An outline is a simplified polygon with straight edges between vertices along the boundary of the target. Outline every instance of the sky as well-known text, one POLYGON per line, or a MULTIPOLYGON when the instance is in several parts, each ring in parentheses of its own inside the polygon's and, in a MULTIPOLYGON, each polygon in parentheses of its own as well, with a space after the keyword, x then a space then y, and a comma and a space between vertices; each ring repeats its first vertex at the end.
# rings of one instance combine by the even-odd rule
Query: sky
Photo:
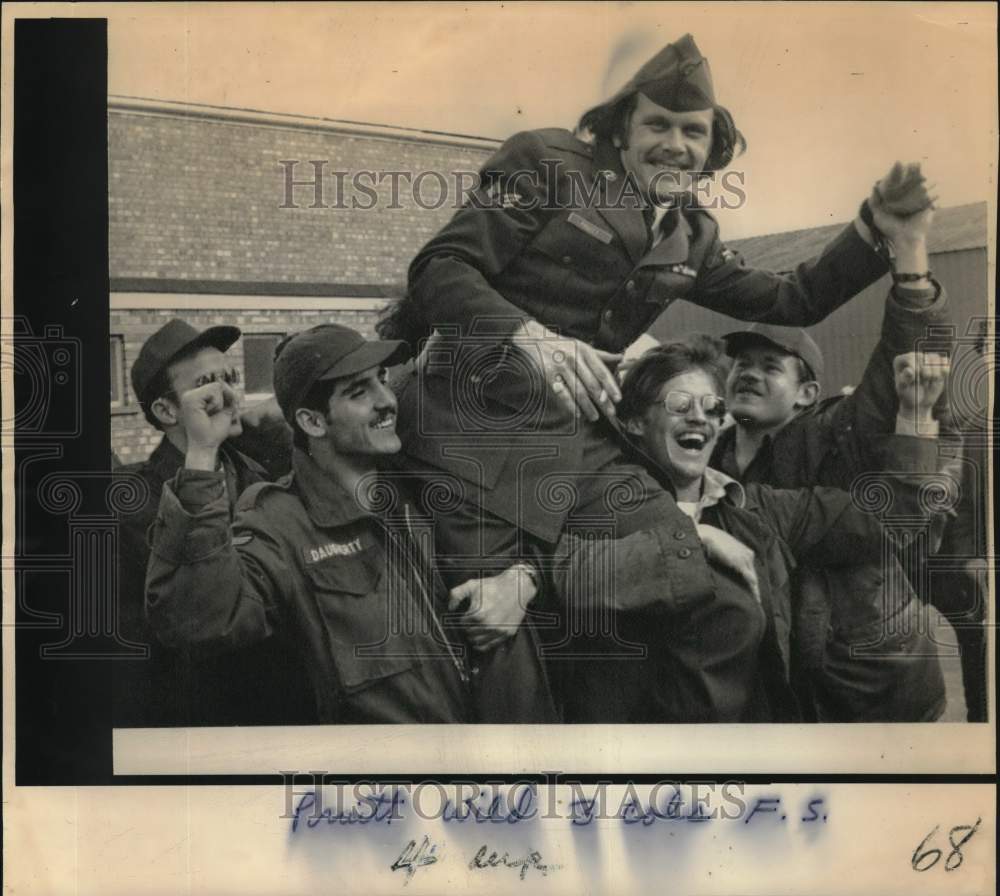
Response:
POLYGON ((997 145, 996 9, 992 4, 876 3, 597 3, 502 3, 436 4, 163 3, 75 6, 72 14, 109 16, 109 93, 316 116, 501 138, 526 128, 572 126, 582 111, 607 97, 664 44, 689 31, 711 63, 718 100, 732 111, 750 147, 736 164, 744 173, 748 197, 744 208, 720 213, 727 238, 847 221, 893 160, 920 161, 946 206, 995 198, 997 145))

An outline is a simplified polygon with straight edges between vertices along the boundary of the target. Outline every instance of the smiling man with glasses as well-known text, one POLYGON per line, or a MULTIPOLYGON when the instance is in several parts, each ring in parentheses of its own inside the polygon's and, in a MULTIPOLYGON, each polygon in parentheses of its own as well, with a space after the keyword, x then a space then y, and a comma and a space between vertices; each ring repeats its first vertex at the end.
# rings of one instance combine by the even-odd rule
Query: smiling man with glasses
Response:
MULTIPOLYGON (((565 682, 566 719, 583 722, 769 722, 802 720, 803 710, 794 678, 797 645, 792 630, 798 596, 792 586, 792 573, 799 563, 830 570, 882 563, 883 536, 878 518, 856 506, 849 493, 833 488, 774 489, 760 484, 743 484, 708 465, 725 421, 726 362, 722 343, 704 336, 651 348, 633 365, 623 383, 619 414, 630 439, 634 458, 675 493, 677 505, 694 523, 712 575, 712 593, 697 600, 678 599, 657 586, 664 555, 676 549, 673 534, 661 526, 598 545, 564 542, 564 556, 554 570, 558 589, 618 612, 618 631, 624 640, 647 648, 646 662, 608 657, 601 663, 576 662, 565 682), (571 585, 584 580, 588 570, 605 570, 605 591, 585 594, 571 585)), ((943 391, 946 364, 926 370, 919 390, 900 363, 895 385, 899 399, 913 414, 931 409, 943 391)), ((933 705, 941 692, 941 673, 935 656, 909 658, 926 668, 925 685, 933 705)), ((918 487, 901 480, 897 496, 900 508, 923 516, 918 487)), ((847 595, 831 595, 831 601, 848 602, 847 595)))

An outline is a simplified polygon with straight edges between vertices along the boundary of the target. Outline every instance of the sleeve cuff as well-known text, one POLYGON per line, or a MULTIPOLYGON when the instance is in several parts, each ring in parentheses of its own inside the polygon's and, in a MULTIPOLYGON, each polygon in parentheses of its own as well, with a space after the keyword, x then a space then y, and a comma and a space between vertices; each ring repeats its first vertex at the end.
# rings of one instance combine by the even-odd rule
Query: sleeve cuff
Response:
POLYGON ((946 306, 946 293, 940 284, 934 279, 932 289, 907 287, 901 284, 895 284, 890 291, 890 302, 894 302, 900 308, 910 313, 922 314, 931 313, 940 313, 946 306))
POLYGON ((940 426, 938 420, 932 418, 930 419, 916 420, 906 415, 896 414, 896 435, 914 437, 924 440, 936 440, 939 435, 940 426))
POLYGON ((925 475, 931 475, 937 473, 940 467, 939 443, 934 439, 896 432, 897 434, 884 436, 875 442, 875 455, 880 469, 925 475))
POLYGON ((656 535, 665 565, 670 574, 668 578, 673 606, 679 609, 704 601, 714 593, 714 584, 702 544, 694 523, 677 508, 673 532, 668 531, 665 524, 655 526, 652 530, 656 535))
POLYGON ((194 514, 213 501, 226 498, 225 474, 223 470, 212 471, 192 470, 181 467, 175 476, 173 484, 175 494, 186 512, 194 514))

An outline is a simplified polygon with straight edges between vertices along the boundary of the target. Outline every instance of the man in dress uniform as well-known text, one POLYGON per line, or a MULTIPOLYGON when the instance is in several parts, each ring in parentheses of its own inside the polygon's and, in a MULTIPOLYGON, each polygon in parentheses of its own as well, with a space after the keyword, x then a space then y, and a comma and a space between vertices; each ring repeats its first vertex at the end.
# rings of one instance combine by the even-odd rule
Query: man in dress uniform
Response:
MULTIPOLYGON (((460 477, 459 507, 437 515, 438 554, 451 560, 441 566, 456 581, 553 546, 567 526, 611 525, 619 536, 657 523, 669 530, 677 548, 667 559, 662 586, 679 600, 698 599, 711 591, 711 575, 694 526, 676 507, 673 497, 640 466, 623 461, 613 406, 621 395, 609 365, 670 303, 681 298, 742 319, 805 327, 819 321, 888 271, 883 242, 901 216, 931 203, 917 167, 896 168, 862 207, 862 213, 816 258, 783 275, 753 270, 721 242, 714 218, 693 200, 696 184, 729 164, 745 143, 729 112, 717 103, 707 60, 687 34, 655 55, 611 100, 585 113, 580 123, 590 142, 560 128, 524 132, 511 137, 483 167, 480 186, 447 225, 418 253, 410 267, 408 296, 383 323, 382 337, 403 336, 413 345, 437 331, 400 400, 400 432, 412 470, 430 483, 460 477)), ((557 717, 532 625, 479 658, 482 721, 550 721, 557 717)), ((548 656, 555 660, 570 634, 555 624, 548 656)), ((593 631, 597 651, 616 642, 612 632, 593 631)), ((552 618, 532 613, 535 623, 549 625, 552 618)), ((469 610, 481 616, 490 608, 475 606, 469 610)))

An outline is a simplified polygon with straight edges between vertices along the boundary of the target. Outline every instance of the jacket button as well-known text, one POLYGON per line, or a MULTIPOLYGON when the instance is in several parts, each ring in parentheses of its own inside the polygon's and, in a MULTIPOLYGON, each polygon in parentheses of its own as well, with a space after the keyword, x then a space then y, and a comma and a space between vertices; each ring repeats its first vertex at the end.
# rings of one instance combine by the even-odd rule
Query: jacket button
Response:
POLYGON ((626 282, 626 289, 629 293, 633 293, 636 289, 636 285, 635 280, 631 279, 626 282))
POLYGON ((603 314, 603 319, 606 321, 610 321, 613 315, 612 310, 607 308, 603 314))
POLYGON ((692 550, 686 547, 678 550, 678 556, 683 559, 686 559, 691 556, 692 550))
POLYGON ((477 664, 470 667, 470 672, 473 676, 477 676, 480 672, 480 668, 477 664))
POLYGON ((682 540, 686 538, 686 533, 682 530, 676 530, 674 534, 675 539, 682 540))
POLYGON ((572 261, 572 257, 568 255, 564 255, 562 258, 562 262, 565 264, 570 264, 572 261))

